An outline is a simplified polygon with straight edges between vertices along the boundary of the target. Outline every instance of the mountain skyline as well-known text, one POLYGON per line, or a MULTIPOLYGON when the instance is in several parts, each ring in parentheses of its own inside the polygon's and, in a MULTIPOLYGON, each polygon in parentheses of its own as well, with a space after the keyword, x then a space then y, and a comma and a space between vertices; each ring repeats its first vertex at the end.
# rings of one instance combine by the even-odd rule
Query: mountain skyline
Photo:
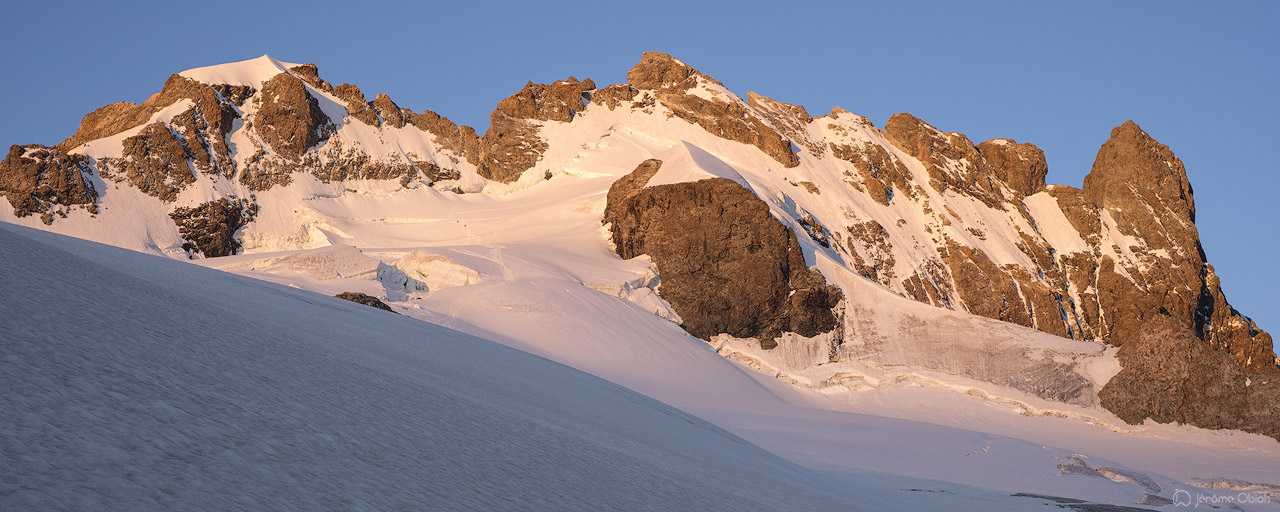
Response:
POLYGON ((1280 177, 1268 150, 1270 120, 1280 115, 1280 103, 1270 91, 1277 70, 1258 61, 1278 40, 1264 21, 1276 18, 1276 7, 1265 2, 1206 7, 1187 2, 1112 5, 1095 16, 1089 10, 983 3, 956 6, 926 2, 900 6, 866 5, 829 9, 799 4, 763 17, 750 3, 736 9, 682 5, 656 6, 655 11, 688 13, 651 19, 613 7, 570 8, 576 19, 557 30, 559 8, 386 5, 383 11, 433 27, 429 38, 412 31, 385 30, 345 38, 323 32, 335 3, 304 10, 285 3, 252 8, 232 2, 212 12, 171 5, 160 11, 70 3, 12 6, 14 20, 62 19, 80 25, 117 27, 96 32, 93 45, 39 35, 39 24, 20 24, 0 37, 12 51, 0 57, 6 69, 22 70, 21 79, 0 84, 0 97, 8 115, 0 125, 0 143, 55 145, 91 110, 116 101, 140 102, 175 70, 269 54, 290 62, 317 62, 330 81, 359 83, 370 97, 385 92, 406 108, 432 110, 483 132, 494 104, 530 80, 545 83, 571 75, 605 84, 625 81, 624 70, 642 50, 663 50, 694 62, 743 98, 748 89, 822 113, 836 105, 867 116, 880 127, 895 112, 909 112, 944 130, 966 133, 975 141, 1004 136, 1045 149, 1049 182, 1079 187, 1109 129, 1131 118, 1181 157, 1196 191, 1204 246, 1234 304, 1265 328, 1280 324, 1271 290, 1280 288, 1280 276, 1266 270, 1280 237, 1266 194, 1280 188, 1280 177), (210 27, 240 26, 237 34, 212 45, 159 44, 183 39, 184 29, 171 21, 198 16, 210 27), (538 40, 544 51, 514 53, 505 40, 538 40), (842 24, 859 28, 848 38, 833 28, 842 24), (619 27, 610 20, 636 18, 634 26, 619 27), (734 37, 741 32, 771 34, 767 37, 734 37), (82 81, 65 73, 73 65, 82 81), (53 95, 60 101, 31 101, 53 95))
POLYGON ((228 4, 205 10, 20 5, 5 64, 20 74, 0 85, 1 138, 16 134, 0 164, 0 278, 13 314, 1 317, 3 410, 18 411, 0 429, 13 470, 0 478, 0 508, 200 508, 212 502, 287 509, 345 507, 712 509, 1020 510, 1040 506, 1088 510, 1172 510, 1198 500, 1240 500, 1238 510, 1271 510, 1280 499, 1280 361, 1273 339, 1274 159, 1270 156, 1275 66, 1261 66, 1277 37, 1264 30, 1273 6, 1242 4, 1217 9, 1182 3, 1027 7, 999 3, 815 6, 805 5, 383 5, 363 12, 336 4, 228 4), (97 40, 46 36, 53 13, 67 26, 97 27, 97 40))

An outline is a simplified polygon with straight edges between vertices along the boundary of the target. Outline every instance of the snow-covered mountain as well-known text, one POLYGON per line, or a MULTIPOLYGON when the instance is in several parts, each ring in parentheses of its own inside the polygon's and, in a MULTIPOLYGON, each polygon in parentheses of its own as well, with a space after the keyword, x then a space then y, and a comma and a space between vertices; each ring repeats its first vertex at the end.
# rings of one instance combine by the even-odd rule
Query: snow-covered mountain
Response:
POLYGON ((1253 460, 1276 449, 1274 439, 1142 421, 1149 419, 1280 436, 1280 374, 1270 336, 1228 305, 1198 240, 1191 186, 1177 157, 1130 121, 1112 131, 1082 189, 1045 184, 1045 156, 1034 146, 1001 138, 977 144, 906 114, 894 115, 883 128, 838 107, 825 116, 751 93, 745 101, 711 78, 669 55, 647 52, 622 84, 599 87, 589 79, 530 85, 499 103, 483 136, 428 110, 418 114, 379 94, 370 102, 356 86, 325 83, 315 67, 262 58, 181 72, 142 104, 118 103, 91 112, 74 135, 55 147, 13 146, 0 167, 0 219, 324 293, 361 292, 380 298, 401 314, 509 345, 602 377, 702 417, 788 459, 809 466, 876 471, 1007 491, 1067 495, 1124 503, 1168 504, 1179 485, 1236 480, 1243 489, 1280 483, 1273 466, 1253 460), (1004 470, 962 464, 951 449, 995 434, 1010 447, 1004 470), (925 431, 957 443, 939 452, 857 458, 869 439, 906 445, 925 431), (1105 455, 1119 462, 1106 471, 1074 454, 1105 455), (1100 476, 1117 490, 1075 485, 1082 475, 1100 476), (1192 456, 1212 447, 1236 459, 1213 457, 1207 467, 1192 456), (1171 453, 1163 459, 1149 457, 1155 445, 1171 453), (890 416, 911 426, 898 435, 890 416))

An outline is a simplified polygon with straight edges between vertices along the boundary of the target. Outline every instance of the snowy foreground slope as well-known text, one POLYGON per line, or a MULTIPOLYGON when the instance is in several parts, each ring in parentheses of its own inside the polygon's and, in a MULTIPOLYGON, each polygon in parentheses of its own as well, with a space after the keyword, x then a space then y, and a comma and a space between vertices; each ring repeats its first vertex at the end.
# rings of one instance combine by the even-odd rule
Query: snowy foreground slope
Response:
MULTIPOLYGON (((1208 491, 1081 453, 978 432, 926 423, 816 409, 792 402, 803 398, 771 379, 759 380, 690 338, 655 348, 682 376, 677 388, 659 389, 653 375, 640 385, 808 467, 798 467, 702 420, 584 373, 462 333, 339 300, 105 246, 4 224, 0 226, 0 281, 7 296, 6 314, 0 323, 2 403, 0 509, 366 508, 517 509, 1024 510, 1053 509, 1045 499, 1009 496, 1018 491, 1120 503, 1134 502, 1150 491, 1172 497, 1178 488, 1208 491), (991 489, 914 478, 918 476, 970 483, 991 489), (1091 476, 1088 468, 1112 468, 1091 476)), ((1264 469, 1277 454, 1175 441, 1133 440, 1080 430, 1075 421, 1042 419, 1035 429, 1113 456, 1150 451, 1169 468, 1198 459, 1207 475, 1225 476, 1228 458, 1249 478, 1275 478, 1264 469)), ((909 392, 907 399, 930 400, 937 413, 951 417, 968 414, 1009 430, 1026 427, 993 420, 965 404, 909 392)), ((642 357, 637 369, 654 371, 642 357)))
POLYGON ((8 304, 0 328, 3 344, 0 440, 0 510, 391 509, 493 510, 498 509, 852 509, 853 499, 829 483, 710 424, 618 386, 552 362, 450 330, 334 299, 130 252, 5 225, 0 228, 1 280, 8 304))

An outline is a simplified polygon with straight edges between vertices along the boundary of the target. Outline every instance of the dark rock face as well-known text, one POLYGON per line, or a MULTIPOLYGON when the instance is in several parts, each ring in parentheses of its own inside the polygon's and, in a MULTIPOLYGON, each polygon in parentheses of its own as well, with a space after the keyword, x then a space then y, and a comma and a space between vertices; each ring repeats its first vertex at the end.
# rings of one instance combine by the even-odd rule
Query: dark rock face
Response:
POLYGON ((458 179, 462 176, 459 171, 455 169, 444 169, 434 163, 425 161, 416 160, 412 160, 413 165, 425 176, 432 182, 436 182, 446 180, 454 180, 458 179))
POLYGON ((57 146, 68 151, 86 142, 118 134, 144 124, 154 113, 183 99, 191 99, 210 128, 211 142, 216 138, 221 144, 225 145, 224 137, 230 132, 233 121, 239 117, 232 105, 238 100, 241 104, 253 90, 242 86, 222 86, 216 88, 174 73, 167 81, 160 92, 139 105, 128 102, 120 102, 102 107, 84 117, 76 133, 57 146))
POLYGON ((1010 139, 992 139, 977 145, 977 150, 995 170, 1001 180, 1022 197, 1036 193, 1044 189, 1046 185, 1047 164, 1043 150, 1030 143, 1018 143, 1010 139))
POLYGON ((305 63, 294 67, 289 68, 289 72, 316 88, 332 93, 332 86, 320 77, 318 71, 318 66, 313 63, 305 63))
POLYGON ((101 159, 95 163, 103 176, 118 181, 127 180, 145 193, 166 201, 173 201, 179 192, 195 180, 192 169, 200 173, 230 177, 237 171, 226 139, 238 115, 233 104, 241 104, 253 91, 250 87, 222 85, 214 87, 174 74, 169 78, 161 92, 140 105, 117 103, 103 107, 84 117, 78 132, 58 146, 69 150, 84 142, 117 134, 141 125, 154 113, 181 100, 191 100, 194 105, 172 119, 171 125, 156 123, 146 126, 140 133, 124 140, 122 158, 101 159))
MULTIPOLYGON (((407 160, 390 162, 371 158, 367 153, 356 148, 346 148, 336 141, 331 141, 323 151, 326 157, 323 162, 314 151, 305 154, 297 167, 308 171, 323 182, 343 181, 351 179, 390 180, 401 180, 405 182, 418 176, 418 170, 414 164, 407 160)), ((435 170, 437 175, 442 174, 438 167, 435 170)), ((423 165, 434 165, 425 162, 423 165)))
POLYGON ((660 52, 643 52, 641 61, 628 71, 627 83, 637 88, 650 90, 671 89, 686 90, 694 85, 692 79, 700 74, 697 70, 668 54, 660 52))
POLYGON ((292 182, 291 174, 298 169, 297 165, 288 162, 284 162, 278 159, 269 158, 264 150, 260 148, 247 160, 244 171, 239 174, 239 181, 254 191, 265 191, 277 186, 286 186, 292 182))
POLYGON ((674 115, 686 121, 700 126, 712 134, 731 140, 756 146, 786 167, 796 167, 800 161, 792 148, 792 143, 777 132, 749 110, 747 106, 737 101, 713 101, 687 93, 700 79, 718 84, 715 80, 665 53, 655 52, 645 52, 640 63, 636 64, 628 73, 628 84, 638 89, 653 90, 658 100, 669 108, 674 115))
POLYGON ((343 100, 346 106, 349 116, 367 125, 376 127, 380 125, 377 113, 369 104, 366 98, 357 86, 345 83, 331 89, 333 94, 343 100))
MULTIPOLYGON (((994 208, 1020 211, 1035 228, 1035 218, 1017 203, 1025 196, 1047 190, 1091 251, 1057 255, 1042 237, 1023 232, 1015 245, 1036 264, 1038 276, 1018 265, 998 265, 980 250, 944 237, 939 264, 927 263, 900 283, 917 300, 1031 327, 1064 337, 1096 340, 1119 346, 1125 370, 1104 389, 1103 405, 1128 421, 1175 421, 1210 428, 1237 428, 1276 436, 1280 378, 1271 337, 1229 305, 1201 247, 1196 227, 1193 191, 1180 160, 1131 121, 1115 128, 1100 150, 1082 189, 1060 186, 1046 188, 1044 153, 1034 146, 998 138, 974 147, 963 135, 942 132, 907 114, 898 114, 886 124, 885 135, 895 146, 921 161, 929 171, 932 185, 974 197, 994 208), (1116 232, 1135 241, 1127 248, 1113 241, 1116 232)), ((862 171, 861 184, 898 190, 891 161, 863 148, 831 145, 834 154, 862 171)), ((881 254, 888 241, 873 229, 850 230, 849 242, 866 254, 881 254)), ((876 262, 858 256, 854 264, 869 278, 885 282, 876 262)), ((986 239, 980 226, 967 226, 968 234, 986 239)))
MULTIPOLYGON (((1128 421, 1174 421, 1210 428, 1236 428, 1277 436, 1277 369, 1270 336, 1229 306, 1199 244, 1192 189, 1182 164, 1171 151, 1130 121, 1115 129, 1101 149, 1082 190, 1059 186, 1047 190, 1092 251, 1057 256, 1043 239, 1024 233, 1016 245, 1039 267, 1039 277, 1016 265, 997 266, 981 251, 950 240, 940 252, 942 266, 922 269, 902 283, 919 300, 949 307, 957 300, 971 313, 1028 326, 1065 337, 1099 340, 1122 347, 1121 358, 1125 370, 1104 389, 1102 405, 1128 421), (1129 247, 1116 246, 1110 229, 1137 241, 1129 247)), ((974 147, 963 136, 939 131, 908 115, 895 115, 886 126, 886 135, 893 143, 925 164, 935 187, 953 189, 999 207, 1044 189, 1044 153, 1033 146, 999 138, 974 147), (984 183, 1004 183, 1008 188, 980 186, 984 183)), ((843 148, 833 148, 837 155, 856 164, 867 158, 843 148)), ((875 238, 851 237, 870 250, 875 238)), ((978 227, 967 227, 968 232, 981 240, 985 235, 978 227)))
MULTIPOLYGON (((648 159, 638 165, 636 169, 614 182, 607 193, 605 210, 603 219, 604 223, 614 222, 614 219, 619 219, 624 215, 626 206, 629 200, 639 194, 648 182, 660 169, 663 161, 656 159, 648 159)), ((622 256, 627 259, 634 256, 622 256)))
POLYGON ((766 349, 776 345, 773 339, 788 330, 807 337, 835 329, 836 319, 832 312, 843 296, 816 271, 808 268, 794 233, 771 216, 767 205, 751 192, 732 180, 720 178, 643 188, 660 167, 662 162, 650 159, 613 185, 609 191, 604 222, 609 223, 617 252, 623 259, 649 254, 662 278, 660 293, 684 320, 684 329, 703 340, 720 333, 757 338, 766 349))
POLYGON ((913 199, 919 194, 909 182, 912 176, 910 172, 897 158, 890 154, 881 145, 865 143, 857 145, 829 143, 834 156, 852 164, 859 172, 861 180, 855 180, 853 175, 845 171, 846 182, 858 190, 868 192, 871 197, 883 205, 888 206, 895 195, 901 193, 913 199))
POLYGON ((237 168, 231 157, 227 137, 235 120, 239 117, 234 105, 242 104, 254 91, 250 87, 223 85, 213 87, 176 74, 170 77, 160 92, 139 105, 123 102, 107 105, 85 116, 78 131, 57 146, 64 151, 69 151, 86 142, 118 134, 142 125, 155 113, 182 100, 191 100, 193 104, 189 109, 174 117, 170 127, 156 122, 124 142, 123 159, 102 159, 94 163, 105 177, 113 177, 118 181, 127 179, 145 193, 171 202, 180 191, 193 181, 192 170, 211 175, 232 176, 237 168))
POLYGON ((243 106, 245 100, 253 94, 256 90, 249 86, 243 85, 218 84, 210 87, 223 99, 229 101, 237 106, 243 106))
POLYGON ((1083 226, 1082 233, 1095 248, 1096 260, 1068 262, 1068 275, 1082 275, 1095 271, 1096 304, 1084 311, 1098 337, 1121 347, 1123 370, 1104 390, 1103 405, 1131 423, 1150 417, 1161 422, 1176 421, 1209 428, 1238 428, 1280 438, 1280 385, 1271 336, 1230 307, 1199 243, 1192 189, 1180 160, 1131 121, 1113 130, 1110 138, 1100 149, 1091 173, 1085 179, 1083 191, 1054 190, 1073 225, 1083 226), (1103 246, 1098 226, 1108 219, 1121 234, 1136 238, 1140 244, 1125 248, 1103 246), (1122 249, 1134 255, 1129 261, 1120 261, 1110 255, 1122 249))
POLYGON ((420 115, 410 111, 405 113, 407 122, 418 128, 434 135, 438 144, 459 156, 471 160, 477 154, 480 143, 480 139, 472 128, 466 126, 460 127, 447 118, 429 110, 425 110, 420 115))
POLYGON ((396 128, 401 128, 407 124, 407 120, 401 108, 385 94, 378 94, 371 103, 380 116, 381 115, 386 125, 396 128))
POLYGON ((186 156, 197 171, 204 174, 231 177, 235 171, 235 164, 230 155, 230 148, 226 141, 227 134, 210 124, 209 119, 198 105, 173 118, 172 127, 175 137, 184 148, 186 156))
POLYGON ((101 159, 97 164, 105 177, 120 174, 142 192, 171 203, 185 187, 195 182, 196 178, 187 158, 192 157, 180 137, 171 131, 167 125, 157 122, 146 126, 139 134, 125 139, 121 158, 101 159))
MULTIPOLYGON (((477 172, 485 178, 505 183, 514 182, 526 171, 532 168, 546 150, 548 145, 538 134, 538 121, 570 122, 590 102, 590 91, 595 90, 595 83, 589 79, 581 81, 569 76, 569 79, 549 84, 535 84, 530 82, 518 92, 500 102, 490 117, 490 126, 478 143, 468 148, 467 159, 477 166, 477 172)), ((465 145, 475 136, 473 130, 470 134, 460 133, 465 145)))
MULTIPOLYGON (((1093 248, 1092 254, 1056 255, 1043 239, 1024 233, 1016 245, 1039 267, 1040 276, 1013 265, 997 266, 983 252, 949 241, 941 253, 943 268, 923 268, 901 284, 918 300, 949 308, 957 298, 968 312, 1032 327, 1051 333, 1078 339, 1094 339, 1120 345, 1142 334, 1145 324, 1163 311, 1200 339, 1230 352, 1250 372, 1275 372, 1271 337, 1229 306, 1200 248, 1192 189, 1180 160, 1131 121, 1113 130, 1111 138, 1103 145, 1082 190, 1058 185, 1048 190, 1081 237, 1093 248), (1103 232, 1105 224, 1139 241, 1139 245, 1118 248, 1103 232), (1121 252, 1132 255, 1128 260, 1117 256, 1121 252)), ((963 135, 941 131, 907 114, 896 114, 886 125, 885 136, 896 146, 921 161, 929 171, 932 184, 941 190, 950 189, 981 200, 994 208, 1014 208, 1020 198, 1043 190, 1046 168, 1043 152, 1034 146, 998 138, 974 147, 963 135)), ((867 186, 898 192, 904 186, 898 177, 905 171, 874 149, 832 144, 833 154, 855 165, 867 186)), ((854 237, 866 251, 874 250, 877 240, 854 237)), ((979 240, 986 236, 978 226, 965 228, 979 240)), ((1034 225, 1026 209, 1018 209, 1034 225)))
POLYGON ((343 292, 334 296, 337 298, 361 304, 397 314, 392 308, 377 298, 363 293, 355 292, 343 292))
POLYGON ((522 90, 500 102, 496 110, 514 118, 566 122, 571 121, 576 113, 581 112, 589 102, 590 92, 597 88, 591 79, 580 81, 571 76, 566 80, 557 81, 551 84, 535 84, 529 81, 522 90))
POLYGON ((820 143, 812 141, 805 133, 806 128, 814 119, 803 106, 783 102, 749 91, 748 95, 748 105, 754 108, 769 121, 782 137, 803 147, 812 155, 819 157, 823 155, 826 148, 820 143))
POLYGON ((1002 183, 996 171, 982 156, 974 145, 963 134, 942 131, 907 113, 899 113, 892 116, 886 124, 884 132, 892 144, 919 160, 929 172, 931 185, 939 191, 953 190, 980 200, 992 207, 998 207, 1007 199, 997 183, 1002 183))
POLYGON ((854 265, 857 272, 868 279, 890 286, 895 277, 893 267, 895 263, 889 233, 878 221, 870 220, 847 227, 849 238, 847 242, 850 246, 850 252, 854 258, 854 265), (869 258, 863 258, 854 246, 863 246, 869 254, 869 258))
MULTIPOLYGON (((49 151, 54 163, 39 173, 50 176, 54 169, 67 169, 71 162, 87 175, 95 164, 104 178, 120 181, 127 180, 142 191, 166 201, 172 201, 181 190, 194 181, 193 168, 199 172, 213 175, 232 176, 236 170, 226 138, 238 116, 234 105, 241 104, 254 90, 244 86, 210 86, 176 74, 168 79, 160 92, 141 104, 122 102, 104 106, 85 116, 76 133, 49 151), (173 118, 171 127, 156 122, 123 142, 123 158, 94 161, 65 154, 86 142, 118 134, 142 125, 155 113, 182 100, 192 100, 192 107, 173 118)), ((57 204, 93 204, 82 194, 93 187, 82 179, 63 172, 64 178, 80 184, 66 188, 53 178, 43 178, 41 183, 54 189, 64 188, 47 197, 57 197, 57 204)))
POLYGON ((525 119, 516 118, 495 110, 489 117, 489 128, 480 142, 479 152, 476 156, 476 172, 486 178, 505 183, 514 182, 534 166, 547 150, 547 142, 538 136, 538 127, 525 119))
POLYGON ((259 134, 277 153, 290 160, 296 160, 307 150, 326 139, 332 130, 331 121, 322 111, 317 100, 308 93, 302 81, 288 74, 282 73, 263 83, 263 104, 253 119, 259 134))
POLYGON ((613 110, 625 103, 633 100, 639 91, 630 85, 623 83, 610 85, 598 90, 591 95, 591 102, 604 105, 613 110))
MULTIPOLYGON (((478 174, 488 179, 504 183, 514 182, 526 171, 533 167, 548 147, 546 142, 537 133, 537 126, 525 119, 512 117, 500 111, 491 114, 490 125, 479 145, 475 158, 478 174)), ((468 159, 472 159, 469 152, 468 159)))
POLYGON ((1144 331, 1127 341, 1118 353, 1123 369, 1100 392, 1101 404, 1129 423, 1139 423, 1148 418, 1163 423, 1176 422, 1214 429, 1239 429, 1280 438, 1280 374, 1250 375, 1243 370, 1231 353, 1206 343, 1187 332, 1185 328, 1169 316, 1149 320, 1144 331))
MULTIPOLYGON (((1107 312, 1105 324, 1098 329, 1117 343, 1134 338, 1145 328, 1145 322, 1163 308, 1181 325, 1201 340, 1231 353, 1243 367, 1252 372, 1276 372, 1271 337, 1228 305, 1211 266, 1206 261, 1194 223, 1195 208, 1191 187, 1182 164, 1167 147, 1157 142, 1130 120, 1114 130, 1111 137, 1100 149, 1092 171, 1085 179, 1083 193, 1100 211, 1111 218, 1121 233, 1140 239, 1145 246, 1127 248, 1145 265, 1128 265, 1100 275, 1098 300, 1101 308, 1107 312)), ((1102 268, 1117 267, 1118 263, 1103 261, 1102 268)))
POLYGON ((55 212, 65 217, 67 207, 82 206, 92 213, 97 213, 96 201, 98 194, 87 177, 92 172, 85 159, 78 155, 70 155, 57 149, 36 145, 21 146, 15 145, 10 147, 8 155, 0 164, 0 193, 6 197, 19 218, 38 213, 45 225, 52 224, 55 212))
MULTIPOLYGON (((262 104, 251 123, 260 137, 274 152, 276 156, 269 156, 262 147, 246 162, 245 168, 238 179, 252 190, 263 191, 278 185, 288 185, 291 181, 291 174, 314 162, 316 155, 308 151, 327 139, 336 128, 321 109, 318 100, 310 95, 301 79, 287 73, 281 73, 263 83, 262 104)), ((340 87, 329 89, 341 97, 340 87)), ((359 104, 368 108, 361 95, 359 104)), ((373 124, 377 124, 377 114, 373 114, 373 124)), ((294 68, 307 70, 311 67, 299 66, 294 68)), ((327 82, 319 81, 322 87, 328 87, 327 82)), ((354 93, 359 96, 359 90, 355 89, 354 93)))
POLYGON ((230 199, 222 198, 215 201, 206 202, 195 207, 179 207, 169 214, 177 226, 181 235, 187 242, 183 244, 183 249, 193 254, 201 254, 206 257, 218 257, 236 254, 243 245, 235 237, 239 229, 253 220, 258 210, 257 205, 244 199, 230 199))

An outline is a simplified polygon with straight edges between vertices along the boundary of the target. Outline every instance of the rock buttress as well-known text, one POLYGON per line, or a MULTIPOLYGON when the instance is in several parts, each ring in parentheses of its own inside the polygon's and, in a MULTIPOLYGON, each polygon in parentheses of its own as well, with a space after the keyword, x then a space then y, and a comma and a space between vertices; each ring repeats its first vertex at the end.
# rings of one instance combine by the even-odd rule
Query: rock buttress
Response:
POLYGON ((940 192, 951 190, 973 197, 993 208, 998 208, 1009 198, 997 171, 981 154, 978 149, 965 135, 954 132, 944 132, 907 113, 893 114, 885 126, 884 134, 892 144, 921 162, 928 173, 931 186, 940 192))
POLYGON ((753 145, 788 168, 799 166, 799 160, 793 149, 792 142, 781 135, 753 112, 748 104, 727 98, 723 101, 712 101, 687 92, 702 80, 719 85, 717 81, 667 54, 658 52, 644 52, 641 61, 628 72, 628 84, 637 89, 652 90, 660 102, 669 108, 676 117, 701 127, 710 133, 726 139, 753 145))
POLYGON ((82 206, 92 213, 97 213, 96 200, 98 196, 93 184, 86 176, 92 174, 86 159, 78 155, 70 155, 58 149, 35 145, 20 146, 14 145, 0 165, 0 194, 6 197, 18 217, 38 214, 46 225, 52 224, 55 213, 65 218, 68 207, 82 206))
POLYGON ((1034 194, 1044 189, 1046 185, 1047 165, 1044 152, 1034 144, 1017 142, 1011 139, 993 139, 977 144, 977 150, 982 156, 995 170, 999 178, 1021 197, 1034 194))
MULTIPOLYGON (((526 171, 532 168, 547 149, 547 143, 538 133, 539 123, 546 121, 569 122, 590 103, 590 91, 595 90, 595 83, 589 79, 581 81, 570 77, 550 84, 535 84, 530 82, 518 92, 500 102, 490 117, 490 125, 484 136, 467 153, 467 159, 477 166, 477 172, 485 178, 505 183, 514 182, 526 171)), ((459 136, 465 140, 469 138, 465 132, 459 136)))
POLYGON ((719 178, 644 188, 644 184, 656 173, 662 162, 650 159, 610 188, 604 221, 609 224, 617 253, 625 259, 648 253, 662 278, 659 294, 678 312, 688 333, 706 340, 719 333, 758 338, 765 349, 775 346, 774 338, 787 331, 810 337, 835 328, 836 318, 832 311, 843 297, 839 289, 827 283, 820 273, 808 267, 794 233, 770 215, 768 206, 745 187, 731 180, 719 178))
POLYGON ((1120 359, 1124 369, 1103 389, 1103 405, 1127 421, 1137 423, 1148 417, 1161 422, 1175 421, 1208 428, 1236 428, 1279 438, 1280 375, 1270 335, 1229 305, 1200 243, 1196 226, 1193 191, 1181 161, 1131 120, 1114 129, 1102 147, 1081 191, 1062 191, 1064 197, 1076 197, 1063 206, 1073 224, 1094 224, 1081 232, 1095 248, 1094 277, 1100 337, 1111 344, 1121 345, 1120 359), (1138 242, 1121 249, 1103 232, 1113 230, 1138 242))
POLYGON ((1096 240, 1103 255, 1098 280, 1098 300, 1105 315, 1104 337, 1117 344, 1139 336, 1153 315, 1165 314, 1203 341, 1228 351, 1249 371, 1276 371, 1270 336, 1229 305, 1202 248, 1196 227, 1193 191, 1181 161, 1164 145, 1160 144, 1130 120, 1112 131, 1112 137, 1102 145, 1092 170, 1085 180, 1082 193, 1120 234, 1136 238, 1140 244, 1125 248, 1111 247, 1112 256, 1107 256, 1109 240, 1096 240), (1114 257, 1115 249, 1127 249, 1131 259, 1114 257))
POLYGON ((331 130, 331 121, 321 109, 317 100, 308 93, 302 81, 295 77, 282 73, 263 83, 263 104, 253 119, 260 136, 277 153, 289 160, 296 160, 305 152, 327 138, 331 130))
POLYGON ((206 257, 217 257, 233 255, 241 250, 242 244, 235 236, 239 230, 253 220, 258 211, 257 205, 247 200, 232 198, 221 198, 192 207, 178 207, 170 215, 185 241, 182 248, 192 254, 200 254, 206 257))
POLYGON ((1234 356, 1223 347, 1216 347, 1197 338, 1171 317, 1163 316, 1147 322, 1145 329, 1127 341, 1118 354, 1123 369, 1105 385, 1099 394, 1103 406, 1127 422, 1137 424, 1149 418, 1162 423, 1176 422, 1212 429, 1239 429, 1280 439, 1280 376, 1274 372, 1259 374, 1244 371, 1234 356))

